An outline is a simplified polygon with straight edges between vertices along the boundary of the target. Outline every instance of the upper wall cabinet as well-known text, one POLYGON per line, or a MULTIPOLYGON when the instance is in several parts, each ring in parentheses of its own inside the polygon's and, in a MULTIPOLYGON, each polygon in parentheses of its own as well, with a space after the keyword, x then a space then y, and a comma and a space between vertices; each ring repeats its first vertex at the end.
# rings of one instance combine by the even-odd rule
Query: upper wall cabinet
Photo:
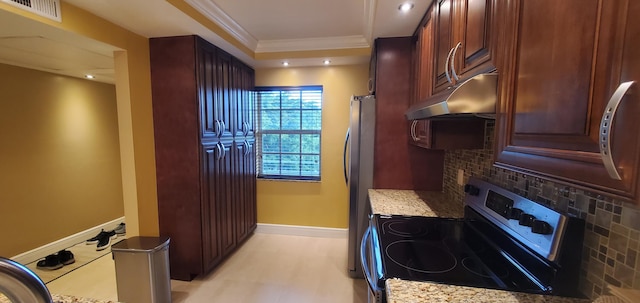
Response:
MULTIPOLYGON (((484 121, 480 119, 470 119, 468 120, 444 121, 418 120, 412 121, 410 132, 410 143, 416 146, 428 149, 483 149, 484 137, 484 121)), ((413 63, 413 104, 434 95, 434 63, 440 59, 436 55, 434 59, 437 48, 434 44, 434 24, 437 19, 434 12, 439 9, 432 7, 425 15, 414 36, 413 63)), ((466 72, 471 73, 476 71, 471 66, 480 66, 479 56, 469 56, 476 59, 468 61, 466 72)), ((479 50, 474 53, 481 54, 488 56, 488 52, 479 50)), ((446 5, 442 8, 444 0, 439 7, 443 11, 447 11, 446 5)), ((487 59, 481 64, 490 63, 487 59)), ((461 1, 465 2, 478 2, 476 1, 461 1)), ((483 48, 489 50, 488 46, 483 48)))
POLYGON ((638 201, 640 150, 640 91, 637 83, 640 79, 640 12, 640 1, 578 0, 546 0, 526 1, 506 1, 498 9, 497 14, 501 25, 500 46, 497 67, 500 72, 496 162, 498 166, 515 169, 566 182, 629 200, 638 201))
POLYGON ((491 39, 493 39, 492 24, 492 11, 495 7, 494 0, 438 0, 433 6, 434 22, 434 38, 435 45, 434 50, 435 62, 434 92, 442 91, 475 75, 493 70, 495 67, 491 55, 491 39))

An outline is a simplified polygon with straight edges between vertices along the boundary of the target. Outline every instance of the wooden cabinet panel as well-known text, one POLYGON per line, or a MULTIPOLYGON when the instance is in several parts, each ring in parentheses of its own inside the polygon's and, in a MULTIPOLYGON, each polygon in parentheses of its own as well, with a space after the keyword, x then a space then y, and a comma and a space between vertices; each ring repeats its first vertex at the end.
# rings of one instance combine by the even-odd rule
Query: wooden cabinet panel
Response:
POLYGON ((491 71, 496 68, 491 60, 492 37, 493 11, 496 0, 442 0, 437 2, 434 8, 435 32, 435 55, 434 59, 435 65, 434 92, 440 92, 479 74, 491 71), (447 79, 447 72, 450 78, 447 79))
POLYGON ((218 212, 217 222, 219 227, 220 247, 223 255, 228 255, 236 246, 235 228, 236 216, 234 210, 234 202, 232 198, 233 193, 232 190, 233 184, 237 182, 235 179, 235 172, 233 166, 233 161, 234 155, 232 151, 233 140, 226 142, 219 142, 219 148, 222 154, 219 157, 214 178, 216 181, 214 190, 216 195, 216 208, 218 212))
POLYGON ((439 92, 454 84, 447 79, 447 74, 449 66, 449 60, 452 53, 454 37, 454 17, 453 15, 454 11, 453 4, 454 0, 439 0, 435 5, 434 17, 435 25, 435 40, 434 57, 435 66, 434 91, 439 92))
POLYGON ((256 210, 254 202, 256 197, 256 183, 254 182, 255 174, 255 161, 254 140, 247 140, 243 142, 234 142, 234 149, 237 155, 236 162, 237 167, 236 174, 238 182, 236 182, 237 190, 233 191, 236 192, 234 205, 236 206, 236 223, 237 239, 240 242, 247 238, 256 228, 256 210))
POLYGON ((219 237, 220 231, 218 224, 219 210, 217 206, 219 198, 218 185, 222 176, 218 173, 220 166, 219 159, 221 151, 218 144, 208 144, 203 147, 203 185, 203 197, 204 203, 202 203, 202 227, 203 259, 205 271, 211 270, 214 267, 221 261, 223 256, 220 245, 221 241, 219 237))
POLYGON ((637 134, 640 124, 637 119, 640 109, 636 85, 625 95, 613 123, 612 157, 623 180, 614 180, 607 174, 600 151, 600 122, 608 101, 621 82, 640 80, 640 55, 637 51, 638 42, 636 17, 640 11, 633 1, 582 0, 541 1, 516 1, 500 8, 500 19, 507 21, 503 29, 504 43, 500 51, 503 58, 498 64, 501 75, 499 82, 500 106, 498 116, 498 148, 496 159, 497 165, 521 170, 615 195, 626 199, 637 200, 640 144, 637 134))
POLYGON ((215 48, 209 47, 205 44, 200 43, 199 47, 197 49, 197 65, 198 70, 197 74, 198 82, 198 91, 201 109, 200 108, 201 120, 201 135, 204 137, 216 137, 218 130, 219 115, 216 110, 219 106, 220 99, 215 94, 216 73, 215 69, 216 63, 216 53, 215 48))
POLYGON ((222 129, 219 137, 224 138, 228 138, 233 137, 232 127, 233 125, 233 111, 232 106, 234 106, 232 99, 232 74, 231 55, 221 50, 218 50, 217 57, 217 65, 216 90, 217 98, 226 101, 218 103, 218 112, 220 113, 219 117, 222 129))
POLYGON ((234 111, 235 115, 233 131, 236 137, 253 137, 255 132, 253 119, 255 110, 254 106, 255 100, 253 95, 254 79, 254 74, 253 70, 249 68, 241 62, 237 60, 233 60, 233 74, 234 72, 233 97, 239 101, 235 103, 237 107, 234 111))
MULTIPOLYGON (((428 149, 478 149, 483 148, 484 136, 484 121, 480 119, 471 119, 469 120, 443 121, 419 120, 412 121, 410 129, 410 143, 416 146, 428 149)), ((425 15, 424 19, 416 34, 416 38, 413 55, 414 60, 412 65, 414 68, 413 73, 414 95, 413 102, 414 104, 429 97, 433 94, 433 70, 434 62, 437 58, 434 59, 434 46, 433 42, 434 30, 433 11, 429 11, 425 15)))
POLYGON ((492 18, 492 11, 495 0, 459 0, 456 7, 459 33, 456 36, 454 44, 461 43, 459 48, 452 58, 455 66, 451 69, 458 74, 461 82, 478 74, 488 72, 496 68, 491 59, 491 40, 494 34, 492 18))
POLYGON ((233 251, 255 228, 245 229, 239 236, 236 229, 239 219, 255 226, 255 216, 238 217, 234 196, 240 188, 234 184, 242 182, 243 206, 247 212, 255 214, 255 194, 248 195, 243 191, 248 188, 255 193, 255 163, 244 162, 243 172, 239 175, 236 163, 240 156, 233 153, 233 143, 253 140, 252 133, 239 133, 231 132, 240 116, 235 112, 243 108, 242 120, 253 121, 252 92, 254 83, 252 69, 237 60, 236 71, 232 69, 233 57, 196 36, 150 38, 150 50, 157 180, 159 228, 160 234, 171 237, 170 267, 172 279, 190 280, 199 274, 208 272, 233 251))
POLYGON ((377 76, 376 83, 376 119, 374 161, 374 175, 373 186, 377 188, 431 190, 441 190, 444 152, 426 150, 409 145, 409 124, 404 114, 413 98, 411 81, 412 77, 412 54, 413 42, 411 36, 402 38, 380 38, 376 40, 377 76))

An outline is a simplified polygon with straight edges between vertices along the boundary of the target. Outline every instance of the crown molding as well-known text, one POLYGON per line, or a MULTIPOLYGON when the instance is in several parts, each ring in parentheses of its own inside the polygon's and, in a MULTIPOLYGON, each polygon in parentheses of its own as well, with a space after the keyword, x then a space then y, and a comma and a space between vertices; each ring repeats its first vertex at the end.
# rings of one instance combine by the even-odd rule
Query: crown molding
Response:
POLYGON ((300 51, 321 50, 339 49, 362 48, 367 48, 371 46, 364 36, 357 35, 355 36, 325 37, 317 38, 294 39, 272 40, 260 40, 255 51, 256 53, 277 52, 300 51))
POLYGON ((208 18, 219 25, 228 33, 251 50, 255 50, 258 45, 258 40, 249 33, 241 26, 214 3, 214 1, 198 0, 185 0, 189 5, 208 18))

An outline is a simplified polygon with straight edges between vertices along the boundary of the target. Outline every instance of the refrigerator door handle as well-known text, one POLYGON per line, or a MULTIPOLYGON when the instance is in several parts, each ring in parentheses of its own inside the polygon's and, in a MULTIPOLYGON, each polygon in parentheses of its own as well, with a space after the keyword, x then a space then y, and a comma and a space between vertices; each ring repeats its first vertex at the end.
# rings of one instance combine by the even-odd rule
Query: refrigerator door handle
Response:
POLYGON ((350 184, 349 183, 349 178, 347 168, 347 153, 348 143, 350 135, 350 128, 348 128, 346 134, 344 146, 343 157, 343 165, 345 181, 346 185, 350 184))

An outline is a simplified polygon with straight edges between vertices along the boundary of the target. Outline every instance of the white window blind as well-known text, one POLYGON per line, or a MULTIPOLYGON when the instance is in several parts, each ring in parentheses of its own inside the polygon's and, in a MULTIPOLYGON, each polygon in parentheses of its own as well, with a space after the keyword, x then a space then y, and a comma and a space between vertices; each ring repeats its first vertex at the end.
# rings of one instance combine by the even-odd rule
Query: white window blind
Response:
POLYGON ((257 161, 258 177, 276 179, 320 180, 321 164, 322 86, 304 86, 300 87, 256 87, 257 95, 257 161))

